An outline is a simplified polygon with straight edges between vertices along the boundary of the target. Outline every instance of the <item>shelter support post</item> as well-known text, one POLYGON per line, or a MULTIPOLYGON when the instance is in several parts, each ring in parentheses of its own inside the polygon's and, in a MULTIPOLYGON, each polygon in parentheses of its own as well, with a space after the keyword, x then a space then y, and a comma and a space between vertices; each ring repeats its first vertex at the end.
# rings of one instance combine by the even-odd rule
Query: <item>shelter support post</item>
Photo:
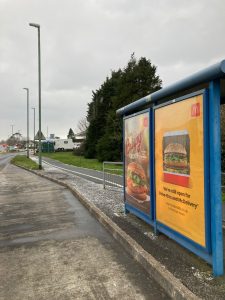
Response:
POLYGON ((221 152, 220 129, 220 80, 218 79, 210 82, 209 89, 209 129, 210 151, 210 191, 211 213, 211 228, 212 250, 213 274, 215 276, 219 276, 223 275, 224 270, 223 263, 223 243, 222 220, 222 212, 221 189, 221 152))

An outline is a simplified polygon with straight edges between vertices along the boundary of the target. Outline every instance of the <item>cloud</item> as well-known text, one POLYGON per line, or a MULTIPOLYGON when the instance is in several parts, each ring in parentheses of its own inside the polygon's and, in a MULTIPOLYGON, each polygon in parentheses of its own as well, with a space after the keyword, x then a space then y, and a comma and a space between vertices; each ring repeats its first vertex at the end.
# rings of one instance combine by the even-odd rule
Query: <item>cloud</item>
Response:
POLYGON ((135 52, 137 58, 144 56, 151 60, 158 68, 158 74, 163 80, 164 86, 222 59, 224 54, 225 42, 223 38, 223 21, 225 17, 225 5, 223 0, 217 0, 213 1, 205 0, 194 1, 178 0, 165 1, 161 0, 86 0, 67 0, 63 2, 58 0, 0 0, 0 17, 0 80, 1 100, 0 123, 0 138, 6 138, 11 132, 10 124, 14 123, 16 128, 20 129, 22 134, 26 136, 26 120, 25 93, 21 88, 29 86, 31 94, 31 106, 38 106, 37 29, 29 27, 28 22, 40 23, 41 27, 42 90, 42 102, 43 128, 49 127, 49 131, 64 138, 71 126, 74 130, 78 121, 86 115, 87 103, 91 101, 91 91, 99 87, 112 70, 125 67, 130 57, 131 53, 135 52))

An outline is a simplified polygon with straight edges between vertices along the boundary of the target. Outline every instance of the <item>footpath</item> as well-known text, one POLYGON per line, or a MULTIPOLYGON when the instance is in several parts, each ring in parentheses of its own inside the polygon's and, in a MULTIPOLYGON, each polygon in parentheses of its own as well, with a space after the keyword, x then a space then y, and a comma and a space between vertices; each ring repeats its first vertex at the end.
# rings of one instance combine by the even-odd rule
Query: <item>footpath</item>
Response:
POLYGON ((88 299, 93 300, 123 299, 128 300, 159 300, 168 299, 168 295, 146 271, 142 268, 89 212, 71 192, 66 188, 15 166, 8 164, 0 170, 0 288, 0 300, 64 300, 69 299, 84 300, 88 299))
POLYGON ((217 278, 212 278, 212 270, 211 266, 173 241, 162 234, 155 236, 152 228, 144 222, 132 214, 125 215, 124 210, 123 197, 121 189, 110 187, 103 189, 102 184, 97 184, 47 165, 44 164, 44 170, 38 171, 31 171, 38 175, 47 178, 68 188, 89 210, 105 227, 145 269, 167 292, 173 299, 225 299, 225 276, 217 278))

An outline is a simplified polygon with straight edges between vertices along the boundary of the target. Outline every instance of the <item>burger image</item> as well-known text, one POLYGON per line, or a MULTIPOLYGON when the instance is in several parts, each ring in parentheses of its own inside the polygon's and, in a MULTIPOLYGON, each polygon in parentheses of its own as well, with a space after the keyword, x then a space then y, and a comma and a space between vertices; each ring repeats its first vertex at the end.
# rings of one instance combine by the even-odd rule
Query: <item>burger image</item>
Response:
POLYGON ((127 171, 127 186, 126 190, 129 195, 139 200, 144 201, 146 200, 147 196, 147 183, 146 176, 144 170, 141 165, 138 164, 134 162, 128 164, 127 171))
POLYGON ((187 152, 185 148, 182 144, 178 143, 171 143, 166 146, 166 147, 164 151, 164 171, 175 173, 185 174, 189 174, 189 166, 187 152))

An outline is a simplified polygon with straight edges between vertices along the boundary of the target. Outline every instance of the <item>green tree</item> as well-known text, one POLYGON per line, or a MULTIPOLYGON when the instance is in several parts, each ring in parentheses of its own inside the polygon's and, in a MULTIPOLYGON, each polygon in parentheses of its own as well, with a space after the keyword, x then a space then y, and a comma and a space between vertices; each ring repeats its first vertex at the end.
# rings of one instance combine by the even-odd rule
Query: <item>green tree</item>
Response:
POLYGON ((118 81, 120 80, 121 72, 120 70, 116 72, 112 72, 111 79, 107 77, 105 82, 101 86, 98 90, 92 92, 92 102, 88 104, 88 110, 87 119, 89 123, 89 126, 87 130, 85 148, 85 157, 90 158, 96 157, 97 145, 100 139, 105 133, 107 117, 109 112, 112 107, 113 99, 117 95, 118 81))
POLYGON ((87 131, 86 149, 85 153, 86 157, 96 157, 100 160, 122 160, 122 120, 116 116, 116 110, 121 107, 141 98, 156 91, 161 88, 162 81, 156 74, 156 66, 152 65, 150 60, 143 57, 138 60, 135 57, 133 53, 126 67, 122 70, 112 71, 111 78, 107 77, 105 81, 97 91, 93 92, 92 101, 88 106, 88 114, 87 118, 90 123, 89 127, 87 131))
POLYGON ((72 129, 70 127, 67 137, 69 139, 74 139, 75 137, 75 135, 72 129))

